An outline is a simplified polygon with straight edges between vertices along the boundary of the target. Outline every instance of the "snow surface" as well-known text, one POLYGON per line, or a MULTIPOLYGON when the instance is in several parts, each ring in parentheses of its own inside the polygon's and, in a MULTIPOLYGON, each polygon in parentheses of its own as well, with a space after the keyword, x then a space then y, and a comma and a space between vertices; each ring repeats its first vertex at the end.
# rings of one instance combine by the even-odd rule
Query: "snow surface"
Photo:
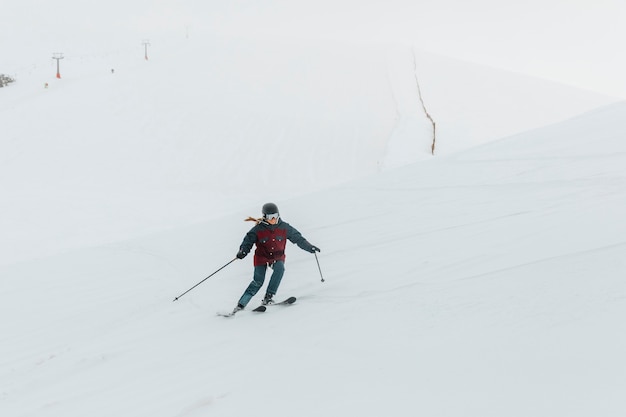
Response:
POLYGON ((190 38, 152 44, 150 61, 143 61, 143 48, 64 61, 61 81, 50 66, 37 66, 19 76, 19 82, 0 91, 0 236, 0 336, 0 415, 5 416, 268 416, 288 410, 302 416, 336 415, 513 416, 622 416, 626 414, 626 336, 622 329, 626 311, 626 224, 622 218, 626 200, 626 103, 552 83, 456 61, 404 47, 288 42, 267 44, 240 39, 190 38), (326 282, 322 283, 314 256, 289 246, 287 271, 278 296, 298 296, 295 306, 273 308, 260 316, 247 311, 227 320, 214 313, 232 309, 251 277, 251 259, 238 260, 176 302, 171 300, 232 259, 250 224, 241 221, 269 200, 279 204, 283 217, 323 250, 318 257, 326 282), (426 105, 438 124, 437 156, 430 156, 431 128, 417 100, 413 55, 426 105))

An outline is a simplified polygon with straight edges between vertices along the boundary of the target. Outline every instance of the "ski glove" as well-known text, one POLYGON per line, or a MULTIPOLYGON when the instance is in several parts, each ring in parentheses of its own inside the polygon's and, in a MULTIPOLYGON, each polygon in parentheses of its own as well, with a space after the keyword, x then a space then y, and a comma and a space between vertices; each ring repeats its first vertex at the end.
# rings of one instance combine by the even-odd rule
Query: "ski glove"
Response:
POLYGON ((239 259, 244 259, 247 254, 247 252, 246 252, 241 249, 240 249, 237 254, 236 257, 239 259))
POLYGON ((321 251, 318 247, 311 245, 310 249, 309 250, 310 253, 321 252, 321 251))

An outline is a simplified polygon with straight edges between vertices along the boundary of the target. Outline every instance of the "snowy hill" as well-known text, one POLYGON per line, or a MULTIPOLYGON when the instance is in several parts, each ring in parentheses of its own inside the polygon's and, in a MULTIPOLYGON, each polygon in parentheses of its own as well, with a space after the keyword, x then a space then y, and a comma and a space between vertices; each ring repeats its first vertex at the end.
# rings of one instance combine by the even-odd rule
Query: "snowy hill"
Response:
POLYGON ((510 74, 495 72, 418 52, 419 77, 431 112, 441 120, 441 156, 428 156, 428 126, 416 101, 411 50, 309 47, 294 51, 287 46, 210 42, 216 60, 199 59, 192 45, 172 45, 150 61, 137 63, 121 54, 112 75, 106 58, 89 60, 43 91, 44 71, 0 93, 3 196, 1 286, 0 414, 15 416, 217 416, 271 415, 288 408, 300 415, 555 416, 623 416, 626 336, 619 329, 626 310, 624 239, 626 105, 608 98, 510 74), (228 320, 214 314, 232 308, 251 277, 251 259, 236 262, 175 303, 173 298, 232 259, 249 224, 241 221, 270 199, 279 204, 283 217, 323 250, 318 259, 327 282, 321 283, 314 257, 290 245, 286 272, 279 296, 297 295, 297 304, 258 315, 246 311, 228 320), (480 87, 497 84, 497 93, 480 87), (587 110, 593 111, 553 124, 587 110))
POLYGON ((418 99, 415 75, 419 77, 425 103, 437 124, 437 155, 442 155, 555 122, 615 101, 608 97, 510 73, 493 70, 397 46, 361 46, 301 41, 272 43, 207 37, 154 42, 147 63, 139 44, 135 49, 63 59, 62 80, 55 80, 56 68, 42 65, 18 75, 19 82, 0 93, 0 107, 3 135, 0 144, 0 183, 5 213, 0 223, 3 236, 0 265, 213 219, 240 207, 302 194, 431 157, 432 129, 418 99))

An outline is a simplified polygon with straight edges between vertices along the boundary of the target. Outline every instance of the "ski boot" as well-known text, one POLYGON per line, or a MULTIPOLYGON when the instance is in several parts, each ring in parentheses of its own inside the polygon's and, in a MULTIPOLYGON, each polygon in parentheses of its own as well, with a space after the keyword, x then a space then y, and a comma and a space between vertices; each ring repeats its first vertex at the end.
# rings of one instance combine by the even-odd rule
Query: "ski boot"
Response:
POLYGON ((274 303, 273 296, 273 295, 268 293, 268 295, 267 293, 262 301, 262 305, 266 306, 274 303))

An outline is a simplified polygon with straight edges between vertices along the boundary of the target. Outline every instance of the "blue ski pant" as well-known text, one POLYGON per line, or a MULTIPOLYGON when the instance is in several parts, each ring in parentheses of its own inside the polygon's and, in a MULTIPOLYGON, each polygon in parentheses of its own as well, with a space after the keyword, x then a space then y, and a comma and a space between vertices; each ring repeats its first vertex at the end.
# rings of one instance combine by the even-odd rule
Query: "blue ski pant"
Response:
MULTIPOLYGON (((245 306, 248 304, 252 297, 254 297, 264 284, 268 264, 264 264, 263 265, 255 266, 254 271, 253 279, 239 300, 240 305, 245 306)), ((266 293, 268 294, 275 295, 282 279, 285 270, 284 261, 275 261, 272 267, 273 269, 266 293)))

